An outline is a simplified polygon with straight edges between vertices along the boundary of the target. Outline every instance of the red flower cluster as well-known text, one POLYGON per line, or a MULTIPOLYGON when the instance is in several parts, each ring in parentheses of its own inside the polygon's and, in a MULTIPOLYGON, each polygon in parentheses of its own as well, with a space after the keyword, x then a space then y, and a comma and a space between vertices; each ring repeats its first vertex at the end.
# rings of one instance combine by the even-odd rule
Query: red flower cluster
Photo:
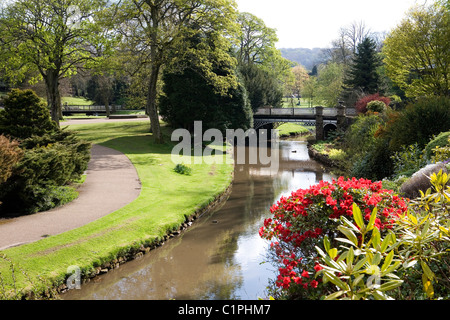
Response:
MULTIPOLYGON (((307 281, 310 274, 305 269, 312 268, 314 261, 306 261, 296 257, 305 257, 318 256, 313 246, 321 244, 324 234, 336 234, 338 221, 341 216, 352 216, 352 209, 353 203, 357 204, 365 214, 365 219, 369 220, 373 208, 377 206, 378 214, 375 224, 378 229, 383 230, 391 227, 394 215, 403 215, 407 210, 406 200, 397 196, 390 190, 383 190, 381 182, 373 182, 369 180, 352 178, 346 180, 341 176, 339 179, 328 182, 323 181, 307 189, 301 189, 291 193, 291 197, 281 197, 279 201, 271 207, 270 211, 274 217, 264 220, 264 226, 259 229, 260 236, 268 240, 276 240, 271 243, 271 247, 274 248, 280 264, 279 273, 276 284, 285 289, 289 288, 293 283, 301 285, 305 288, 309 286, 314 288, 318 285, 317 281, 307 281)), ((317 263, 314 267, 316 273, 320 267, 317 263)))

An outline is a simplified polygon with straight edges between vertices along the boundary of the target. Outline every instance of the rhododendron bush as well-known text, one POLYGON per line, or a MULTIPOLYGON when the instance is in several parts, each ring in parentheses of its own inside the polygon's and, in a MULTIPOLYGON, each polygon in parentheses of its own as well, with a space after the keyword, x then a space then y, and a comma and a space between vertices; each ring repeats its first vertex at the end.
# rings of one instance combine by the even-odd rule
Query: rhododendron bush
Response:
POLYGON ((261 237, 270 241, 272 259, 278 268, 278 275, 274 283, 275 287, 279 292, 292 298, 319 298, 327 293, 329 284, 320 284, 320 278, 315 279, 315 273, 322 269, 315 246, 323 247, 323 240, 325 236, 330 239, 336 239, 339 235, 338 226, 341 217, 351 217, 353 213, 353 203, 359 207, 365 220, 369 221, 372 211, 376 207, 377 216, 375 220, 375 226, 382 233, 393 227, 394 218, 403 215, 407 212, 407 200, 396 195, 390 190, 384 190, 381 183, 363 179, 345 179, 341 177, 330 182, 323 181, 307 189, 301 189, 291 193, 290 197, 281 197, 278 202, 271 207, 272 216, 264 221, 264 226, 260 228, 259 233, 261 237))

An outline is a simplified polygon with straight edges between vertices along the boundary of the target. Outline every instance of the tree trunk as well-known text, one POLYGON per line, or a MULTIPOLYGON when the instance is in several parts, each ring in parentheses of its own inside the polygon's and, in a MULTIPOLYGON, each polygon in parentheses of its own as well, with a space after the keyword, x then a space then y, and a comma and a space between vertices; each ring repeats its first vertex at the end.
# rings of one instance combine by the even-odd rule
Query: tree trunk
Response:
POLYGON ((158 65, 152 65, 151 72, 148 89, 147 111, 150 119, 151 131, 156 143, 163 143, 162 133, 161 132, 158 113, 156 102, 157 96, 157 84, 160 66, 158 65))
POLYGON ((59 78, 56 72, 49 71, 46 76, 45 79, 47 98, 47 103, 50 109, 51 119, 56 123, 59 128, 60 126, 59 122, 62 111, 61 104, 61 99, 59 91, 59 78))
POLYGON ((107 96, 105 99, 104 97, 104 102, 106 114, 107 117, 111 116, 110 115, 110 113, 109 100, 107 96))

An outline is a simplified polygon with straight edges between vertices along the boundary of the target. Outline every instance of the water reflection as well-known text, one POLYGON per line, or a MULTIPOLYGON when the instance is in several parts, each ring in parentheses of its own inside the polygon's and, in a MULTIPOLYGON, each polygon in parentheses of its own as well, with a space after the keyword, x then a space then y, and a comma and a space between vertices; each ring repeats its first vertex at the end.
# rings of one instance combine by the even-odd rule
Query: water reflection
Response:
POLYGON ((271 170, 268 166, 254 165, 237 165, 235 171, 235 179, 232 193, 228 201, 213 213, 200 219, 189 229, 178 237, 172 239, 163 246, 151 252, 140 259, 129 262, 83 286, 81 290, 73 290, 63 296, 62 299, 129 299, 133 300, 152 299, 202 300, 207 299, 255 299, 266 296, 265 292, 269 278, 273 278, 275 273, 270 264, 262 264, 268 244, 258 236, 258 231, 264 221, 270 214, 269 209, 272 204, 283 195, 288 195, 294 190, 308 187, 322 180, 331 180, 332 176, 324 171, 319 164, 309 159, 305 142, 284 141, 280 143, 280 161, 278 170, 271 170))

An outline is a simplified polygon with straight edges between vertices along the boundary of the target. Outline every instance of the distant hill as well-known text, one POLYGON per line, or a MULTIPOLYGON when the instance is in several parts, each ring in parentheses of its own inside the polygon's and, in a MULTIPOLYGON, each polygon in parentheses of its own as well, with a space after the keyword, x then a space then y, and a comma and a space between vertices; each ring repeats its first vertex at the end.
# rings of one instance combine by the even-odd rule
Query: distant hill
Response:
POLYGON ((280 50, 283 57, 291 61, 296 62, 304 66, 307 70, 311 71, 314 66, 324 61, 324 53, 326 49, 320 48, 315 48, 311 49, 307 48, 281 48, 280 50))

